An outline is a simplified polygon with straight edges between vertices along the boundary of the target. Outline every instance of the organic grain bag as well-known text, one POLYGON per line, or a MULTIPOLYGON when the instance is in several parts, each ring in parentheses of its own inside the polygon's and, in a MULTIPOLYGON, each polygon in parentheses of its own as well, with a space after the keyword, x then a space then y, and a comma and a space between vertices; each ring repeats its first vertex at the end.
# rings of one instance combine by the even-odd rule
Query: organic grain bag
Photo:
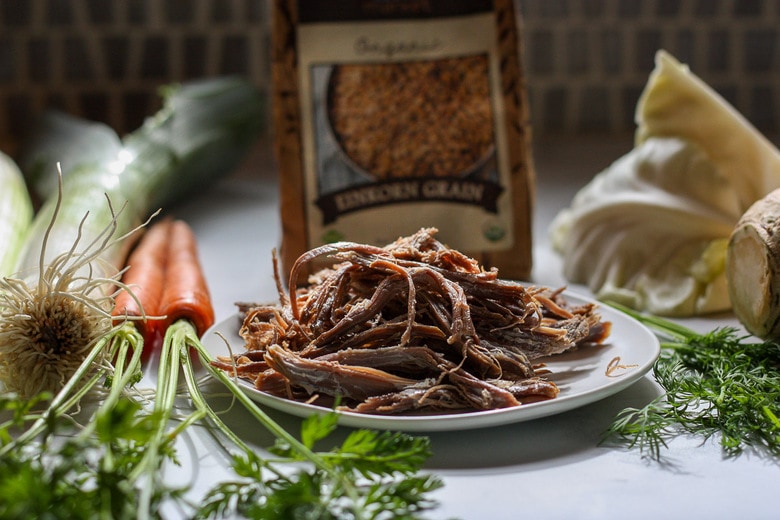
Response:
POLYGON ((287 273, 297 257, 310 248, 338 240, 383 245, 428 226, 439 229, 437 239, 478 259, 487 267, 497 267, 504 278, 529 279, 531 268, 531 228, 533 177, 525 86, 520 59, 518 19, 512 0, 481 1, 477 0, 275 0, 273 4, 273 41, 272 56, 275 144, 280 173, 282 236, 281 261, 287 273))

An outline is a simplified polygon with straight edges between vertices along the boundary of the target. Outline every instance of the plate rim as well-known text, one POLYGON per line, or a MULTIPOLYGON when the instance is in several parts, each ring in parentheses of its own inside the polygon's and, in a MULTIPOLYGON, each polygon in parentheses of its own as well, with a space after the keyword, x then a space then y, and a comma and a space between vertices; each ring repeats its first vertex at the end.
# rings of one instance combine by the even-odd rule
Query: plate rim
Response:
MULTIPOLYGON (((575 304, 596 304, 603 320, 612 322, 611 339, 617 329, 625 329, 641 335, 636 342, 640 347, 640 362, 629 366, 630 369, 611 379, 605 374, 608 382, 573 394, 559 394, 556 398, 522 405, 516 407, 468 412, 419 415, 377 415, 338 410, 338 424, 342 426, 412 432, 457 431, 498 426, 543 418, 565 412, 588 405, 620 392, 635 383, 649 372, 660 354, 660 340, 651 330, 634 318, 606 304, 565 289, 561 295, 575 304)), ((249 397, 258 403, 302 419, 312 414, 326 414, 334 410, 322 406, 285 399, 257 390, 247 380, 237 379, 240 388, 249 397)), ((201 342, 212 357, 229 353, 222 337, 229 341, 234 353, 238 353, 244 344, 238 335, 240 324, 237 312, 228 317, 216 322, 202 335, 201 342), (232 343, 235 338, 241 345, 232 343)), ((566 358, 567 352, 544 359, 551 363, 566 358)), ((608 341, 603 344, 608 347, 615 345, 608 341)))

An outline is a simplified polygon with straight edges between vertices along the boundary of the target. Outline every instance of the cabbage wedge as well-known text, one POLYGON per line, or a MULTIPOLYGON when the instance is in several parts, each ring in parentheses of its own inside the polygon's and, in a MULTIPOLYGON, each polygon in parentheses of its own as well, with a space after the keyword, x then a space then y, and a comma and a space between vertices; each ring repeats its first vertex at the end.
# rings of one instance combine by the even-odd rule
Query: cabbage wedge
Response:
POLYGON ((587 285, 598 299, 617 301, 632 308, 660 315, 683 317, 731 310, 725 271, 726 251, 730 234, 741 216, 753 203, 780 185, 780 152, 728 103, 699 78, 665 51, 656 54, 655 67, 637 104, 635 146, 631 151, 598 174, 576 194, 571 204, 557 215, 550 228, 552 246, 562 255, 564 275, 570 282, 587 285))

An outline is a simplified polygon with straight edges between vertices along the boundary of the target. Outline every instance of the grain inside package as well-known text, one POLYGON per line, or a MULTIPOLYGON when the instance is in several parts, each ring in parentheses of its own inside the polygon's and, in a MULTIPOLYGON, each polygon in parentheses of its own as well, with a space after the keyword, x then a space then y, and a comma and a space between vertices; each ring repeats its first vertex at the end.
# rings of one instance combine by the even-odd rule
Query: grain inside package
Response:
POLYGON ((479 1, 343 0, 274 0, 272 61, 275 145, 280 172, 282 237, 281 258, 283 271, 288 274, 295 260, 305 251, 327 243, 346 241, 382 246, 422 228, 436 228, 438 240, 473 257, 489 268, 496 267, 501 277, 528 280, 532 268, 531 233, 534 177, 526 96, 520 49, 519 17, 512 0, 479 1))

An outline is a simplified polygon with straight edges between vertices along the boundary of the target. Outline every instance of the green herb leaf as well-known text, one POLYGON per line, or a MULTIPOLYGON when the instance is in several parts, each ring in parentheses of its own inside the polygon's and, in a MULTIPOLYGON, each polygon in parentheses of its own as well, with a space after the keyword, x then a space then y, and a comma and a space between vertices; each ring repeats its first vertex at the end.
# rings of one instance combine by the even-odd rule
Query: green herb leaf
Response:
POLYGON ((729 326, 702 334, 657 317, 643 315, 620 306, 614 305, 654 330, 660 337, 672 340, 661 342, 662 352, 653 369, 654 376, 663 389, 664 394, 641 409, 627 409, 621 412, 606 433, 605 438, 640 450, 643 455, 659 460, 669 439, 678 434, 689 434, 708 438, 717 434, 723 449, 729 455, 737 455, 747 448, 762 450, 774 456, 780 455, 780 344, 773 341, 758 342, 729 326))
POLYGON ((304 445, 309 448, 313 448, 316 442, 329 436, 337 428, 338 415, 334 413, 318 415, 314 414, 304 419, 301 429, 301 440, 304 445))
POLYGON ((339 459, 344 466, 357 471, 364 475, 377 474, 390 474, 394 472, 413 473, 419 470, 431 454, 430 441, 427 437, 415 437, 405 434, 386 431, 380 432, 372 430, 355 430, 346 439, 337 452, 339 459))
MULTIPOLYGON (((437 504, 426 495, 443 484, 434 476, 416 474, 431 454, 429 439, 396 432, 364 430, 355 430, 349 434, 343 443, 329 451, 316 453, 327 462, 326 468, 304 466, 292 467, 288 464, 306 460, 287 443, 278 440, 271 451, 282 458, 272 461, 263 459, 252 451, 233 456, 233 472, 243 480, 220 483, 211 490, 201 503, 196 518, 217 518, 235 515, 252 519, 286 518, 336 519, 341 520, 381 518, 394 519, 414 519, 437 504)), ((317 441, 325 439, 336 427, 336 412, 319 416, 311 416, 302 422, 301 437, 311 447, 317 441)))

